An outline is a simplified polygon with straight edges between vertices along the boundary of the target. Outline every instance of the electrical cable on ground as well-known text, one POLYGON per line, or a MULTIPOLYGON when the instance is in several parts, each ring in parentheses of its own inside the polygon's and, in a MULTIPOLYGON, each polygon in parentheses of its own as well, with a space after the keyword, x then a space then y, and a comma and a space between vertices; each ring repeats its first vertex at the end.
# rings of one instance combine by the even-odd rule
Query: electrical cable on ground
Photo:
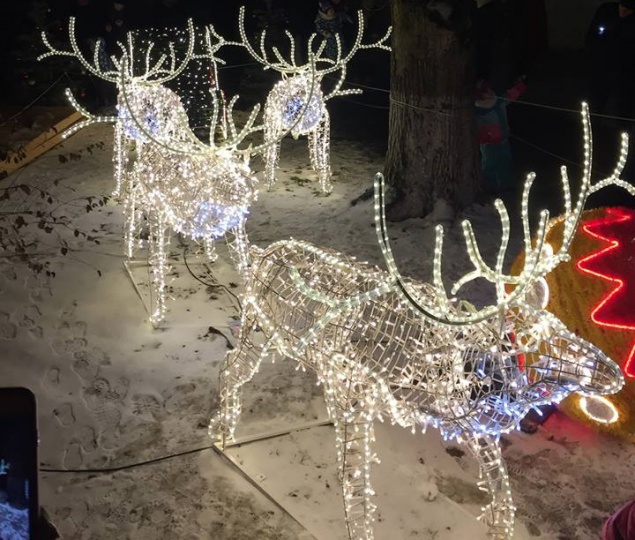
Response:
POLYGON ((197 448, 164 456, 143 461, 120 466, 94 469, 67 469, 41 468, 38 470, 43 473, 58 473, 89 474, 109 474, 153 464, 175 458, 194 454, 207 450, 212 449, 214 445, 209 445, 197 448))
POLYGON ((207 287, 215 288, 220 287, 224 289, 227 293, 235 299, 238 305, 239 311, 242 311, 242 306, 239 297, 235 294, 226 286, 218 281, 214 283, 210 283, 205 281, 195 274, 192 270, 187 260, 187 252, 189 248, 186 244, 183 250, 183 257, 184 263, 188 271, 194 279, 207 287))

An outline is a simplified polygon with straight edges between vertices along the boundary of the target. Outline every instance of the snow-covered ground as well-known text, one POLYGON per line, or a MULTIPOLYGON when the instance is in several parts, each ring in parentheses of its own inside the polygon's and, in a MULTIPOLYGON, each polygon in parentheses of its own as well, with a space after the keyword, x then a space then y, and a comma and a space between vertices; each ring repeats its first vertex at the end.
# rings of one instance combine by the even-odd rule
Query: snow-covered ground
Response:
MULTIPOLYGON (((68 232, 69 252, 63 257, 53 237, 44 234, 38 251, 53 254, 55 277, 35 276, 19 264, 0 264, 0 384, 29 386, 38 397, 42 468, 47 470, 117 468, 209 446, 207 424, 218 406, 218 369, 232 335, 240 282, 222 246, 219 261, 207 268, 189 247, 187 261, 197 281, 183 263, 184 248, 174 238, 170 314, 158 330, 147 321, 147 268, 142 261, 124 269, 122 208, 113 202, 91 213, 75 198, 108 195, 112 189, 112 127, 94 126, 79 133, 20 172, 20 180, 45 187, 59 179, 63 197, 73 200, 65 208, 78 228, 99 238, 98 246, 68 232), (59 157, 105 140, 105 149, 62 164, 59 157)), ((41 501, 64 538, 198 539, 235 540, 344 539, 345 531, 332 428, 320 424, 326 414, 314 375, 297 371, 291 362, 266 364, 245 391, 245 404, 237 438, 303 426, 303 430, 227 449, 227 455, 270 496, 266 497, 229 460, 211 448, 112 472, 41 472, 41 501)), ((518 511, 517 539, 597 540, 603 519, 619 504, 633 497, 635 465, 629 444, 597 434, 556 413, 535 435, 513 434, 502 439, 518 511)), ((484 537, 484 527, 473 519, 486 500, 476 486, 476 468, 471 458, 453 444, 443 443, 436 432, 415 436, 396 427, 377 426, 377 449, 382 462, 373 469, 378 506, 377 539, 479 540, 484 537)), ((335 140, 331 147, 335 189, 329 197, 319 196, 308 165, 306 141, 284 140, 279 182, 273 192, 262 191, 247 223, 251 241, 260 246, 291 236, 340 250, 379 265, 382 261, 373 226, 372 200, 351 207, 349 202, 371 186, 374 173, 382 168, 382 156, 360 142, 335 140)), ((412 220, 390 225, 392 245, 403 273, 429 281, 435 220, 412 220)), ((496 252, 500 235, 497 214, 492 206, 476 205, 468 210, 486 255, 496 252)), ((458 219, 446 237, 445 269, 455 277, 467 268, 458 219)), ((510 252, 515 256, 520 246, 517 228, 510 252)))

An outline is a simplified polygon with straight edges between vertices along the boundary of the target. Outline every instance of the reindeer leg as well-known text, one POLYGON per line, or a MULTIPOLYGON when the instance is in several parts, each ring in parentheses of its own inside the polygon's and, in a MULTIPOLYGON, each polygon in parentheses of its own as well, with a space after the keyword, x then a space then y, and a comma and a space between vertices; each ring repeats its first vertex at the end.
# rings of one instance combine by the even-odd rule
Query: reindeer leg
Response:
POLYGON ((338 453, 346 520, 349 540, 372 540, 374 536, 372 524, 376 507, 371 500, 371 496, 375 494, 370 483, 370 469, 374 456, 371 449, 374 438, 373 418, 369 415, 367 407, 376 397, 371 385, 366 381, 367 377, 356 365, 342 367, 347 373, 347 383, 335 386, 325 381, 325 393, 328 411, 335 425, 338 453))
POLYGON ((136 207, 137 191, 133 186, 128 192, 125 201, 125 221, 124 242, 126 251, 126 255, 129 260, 134 256, 134 249, 136 241, 136 231, 139 224, 139 220, 138 211, 136 207))
MULTIPOLYGON (((264 137, 265 143, 269 144, 264 153, 265 169, 265 182, 268 190, 272 189, 275 183, 276 170, 278 163, 281 145, 280 141, 273 143, 275 140, 280 138, 281 132, 277 125, 267 128, 268 124, 265 120, 265 132, 264 137)), ((265 113, 265 118, 270 117, 265 113)))
POLYGON ((208 261, 212 263, 216 261, 218 257, 218 255, 216 251, 214 239, 210 236, 205 236, 203 239, 204 251, 208 261))
POLYGON ((486 435, 480 436, 473 435, 466 440, 467 445, 479 463, 481 481, 479 483, 480 488, 487 491, 491 497, 491 502, 484 510, 479 519, 484 519, 488 527, 488 535, 495 540, 510 540, 513 535, 515 509, 512 498, 508 474, 498 442, 494 437, 486 435))
POLYGON ((249 267, 249 243, 246 231, 246 219, 244 216, 235 228, 232 229, 233 239, 227 239, 227 244, 230 250, 230 253, 238 271, 242 278, 246 279, 246 273, 249 267))
POLYGON ((114 149, 113 153, 115 184, 115 188, 112 194, 114 197, 119 198, 122 196, 123 182, 125 174, 126 161, 124 153, 127 149, 124 140, 123 126, 121 121, 117 121, 115 125, 114 134, 114 149))
POLYGON ((330 130, 330 118, 328 112, 325 110, 319 125, 314 130, 309 133, 309 149, 312 167, 318 176, 321 191, 325 194, 332 192, 331 173, 329 152, 330 130))
POLYGON ((149 218, 150 226, 150 236, 149 241, 150 263, 153 274, 153 282, 152 286, 156 300, 156 306, 150 317, 151 322, 156 325, 164 319, 166 310, 166 279, 169 268, 168 261, 169 233, 165 219, 162 215, 156 216, 153 212, 149 218))
POLYGON ((256 320, 247 306, 243 312, 239 340, 235 349, 227 353, 221 367, 219 378, 220 396, 220 411, 215 415, 210 423, 209 430, 210 437, 221 443, 224 450, 228 438, 232 440, 241 412, 242 386, 251 380, 257 372, 262 361, 268 352, 271 340, 262 345, 257 345, 252 342, 251 337, 256 325, 256 320))

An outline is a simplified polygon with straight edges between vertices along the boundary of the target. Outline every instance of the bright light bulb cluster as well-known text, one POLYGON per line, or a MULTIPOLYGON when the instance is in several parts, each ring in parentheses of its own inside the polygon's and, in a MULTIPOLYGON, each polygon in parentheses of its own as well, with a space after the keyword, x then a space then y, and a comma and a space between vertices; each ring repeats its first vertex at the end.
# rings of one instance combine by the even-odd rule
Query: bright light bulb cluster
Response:
POLYGON ((242 6, 239 15, 239 28, 242 44, 253 58, 267 69, 272 69, 282 74, 283 79, 276 84, 268 96, 264 110, 265 142, 270 145, 264 154, 266 184, 270 190, 274 185, 281 144, 270 144, 282 138, 286 129, 296 138, 300 135, 307 135, 309 140, 309 152, 312 168, 317 173, 321 191, 326 194, 332 192, 329 142, 330 136, 330 120, 325 104, 331 97, 362 93, 360 89, 341 90, 346 76, 347 65, 359 50, 377 48, 390 51, 390 47, 385 44, 390 35, 391 29, 375 43, 363 44, 364 22, 363 13, 358 11, 358 31, 350 49, 344 54, 339 36, 335 35, 336 51, 335 59, 324 56, 325 40, 315 49, 314 44, 317 34, 311 35, 308 41, 309 63, 300 65, 296 63, 295 42, 290 33, 286 33, 290 46, 290 60, 286 61, 275 46, 272 51, 273 59, 266 51, 266 33, 262 32, 258 52, 251 44, 244 26, 245 10, 242 6), (330 92, 325 96, 319 88, 324 77, 337 71, 339 76, 330 92))
MULTIPOLYGON (((240 132, 230 123, 232 137, 219 143, 204 144, 191 132, 183 106, 172 102, 175 96, 170 90, 162 89, 160 96, 155 86, 129 85, 122 81, 123 108, 130 114, 130 120, 140 132, 141 143, 137 148, 137 159, 133 166, 126 204, 127 221, 126 238, 128 255, 131 256, 138 241, 139 222, 143 215, 147 220, 151 231, 149 246, 156 302, 151 321, 156 324, 164 318, 166 310, 166 276, 169 269, 166 256, 171 230, 191 239, 203 241, 210 260, 214 257, 213 240, 228 233, 234 233, 235 241, 230 244, 240 273, 246 270, 248 247, 245 226, 248 211, 256 196, 256 181, 249 166, 248 155, 237 150, 237 145, 251 132, 257 109, 253 112, 245 128, 240 132), (148 103, 150 109, 158 111, 171 111, 170 123, 157 122, 161 127, 156 135, 153 130, 157 116, 152 114, 155 121, 148 122, 148 103)), ((218 107, 215 101, 214 120, 219 117, 218 107)))
MULTIPOLYGON (((561 321, 544 309, 549 292, 543 277, 565 258, 588 196, 607 184, 619 185, 635 193, 634 187, 619 179, 623 162, 621 158, 613 176, 592 186, 590 174, 590 128, 587 107, 583 108, 586 165, 577 202, 572 206, 568 180, 564 176, 565 205, 562 247, 555 250, 543 241, 550 224, 543 216, 535 243, 529 228, 528 204, 523 205, 522 216, 527 254, 524 268, 517 277, 503 273, 503 261, 509 236, 509 221, 502 201, 496 202, 503 224, 501 248, 492 268, 480 255, 471 226, 464 223, 465 238, 475 271, 458 280, 453 290, 478 277, 492 284, 497 296, 496 303, 479 309, 465 301, 447 295, 441 270, 442 228, 438 229, 432 284, 406 279, 399 273, 388 241, 382 176, 377 175, 375 187, 375 217, 377 236, 389 272, 371 267, 345 255, 297 240, 279 241, 260 251, 254 251, 245 286, 240 341, 228 354, 221 370, 221 409, 210 425, 210 434, 225 444, 234 434, 240 416, 242 387, 255 376, 263 359, 270 353, 280 353, 315 371, 324 391, 327 409, 334 424, 349 539, 373 539, 374 502, 369 470, 377 460, 373 450, 373 421, 386 419, 413 432, 437 427, 445 438, 466 445, 478 461, 482 486, 490 493, 491 501, 482 514, 491 538, 506 540, 512 539, 515 513, 507 471, 498 442, 500 435, 518 428, 521 419, 533 408, 560 400, 576 391, 590 397, 619 392, 625 381, 618 365, 596 347, 568 330, 561 321), (265 339, 253 340, 254 332, 262 333, 265 339)), ((524 193, 525 204, 533 177, 527 178, 524 193)))

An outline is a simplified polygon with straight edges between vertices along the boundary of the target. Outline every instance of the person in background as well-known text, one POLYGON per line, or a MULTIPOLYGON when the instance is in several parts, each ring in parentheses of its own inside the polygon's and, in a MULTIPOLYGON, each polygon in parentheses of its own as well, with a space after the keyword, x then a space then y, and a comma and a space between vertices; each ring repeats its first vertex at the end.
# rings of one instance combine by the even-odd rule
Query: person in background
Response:
POLYGON ((545 0, 507 0, 509 16, 509 27, 511 51, 511 62, 510 71, 513 78, 523 73, 530 78, 538 72, 548 56, 549 50, 548 27, 548 20, 545 0))
POLYGON ((105 22, 103 30, 105 39, 106 52, 110 55, 120 55, 121 51, 117 45, 118 42, 125 43, 128 30, 128 13, 126 9, 126 4, 120 0, 112 3, 106 14, 105 22))
POLYGON ((616 510, 607 520, 603 525, 601 540, 630 540, 635 539, 635 501, 630 501, 616 510))
MULTIPOLYGON (((625 119, 635 119, 635 0, 622 0, 618 3, 608 2, 600 5, 595 14, 588 29, 585 43, 590 59, 589 101, 591 112, 609 114, 625 119)), ((632 122, 622 121, 620 126, 632 129, 632 122)))
POLYGON ((326 42, 323 55, 330 59, 335 59, 337 55, 337 43, 336 36, 338 36, 342 47, 344 50, 343 28, 344 22, 351 22, 346 10, 345 0, 319 0, 318 5, 318 12, 315 21, 316 32, 321 35, 326 42))
POLYGON ((488 193, 497 193, 513 189, 512 162, 511 148, 509 142, 509 128, 506 109, 509 102, 518 98, 526 89, 525 78, 521 77, 511 88, 507 90, 504 97, 498 97, 489 81, 480 78, 477 84, 475 105, 476 109, 477 135, 481 153, 484 182, 484 190, 488 193))

